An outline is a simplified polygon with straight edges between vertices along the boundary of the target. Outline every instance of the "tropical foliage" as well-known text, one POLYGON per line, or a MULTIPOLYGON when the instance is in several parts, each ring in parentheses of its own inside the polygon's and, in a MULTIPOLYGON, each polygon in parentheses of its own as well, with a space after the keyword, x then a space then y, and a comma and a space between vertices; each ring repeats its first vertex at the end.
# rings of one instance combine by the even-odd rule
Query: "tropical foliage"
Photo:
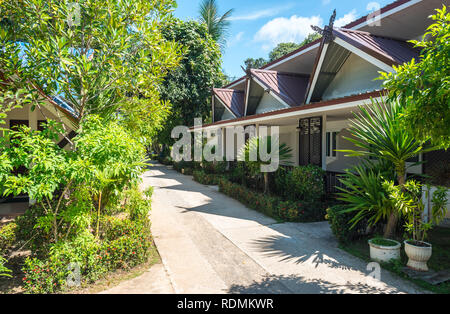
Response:
POLYGON ((427 223, 423 218, 424 208, 424 204, 422 199, 424 187, 419 183, 413 180, 408 180, 403 187, 397 186, 390 182, 388 184, 388 188, 389 196, 396 209, 402 213, 406 218, 407 221, 405 227, 410 236, 413 241, 418 242, 424 241, 427 235, 427 231, 431 229, 435 225, 440 223, 443 219, 447 210, 446 205, 448 200, 446 195, 447 191, 445 188, 440 188, 435 192, 433 194, 431 201, 431 209, 430 212, 427 223))
POLYGON ((142 125, 158 127, 161 121, 154 116, 167 114, 167 105, 159 100, 158 88, 168 70, 176 66, 180 60, 179 47, 176 42, 164 40, 161 33, 161 22, 169 19, 174 4, 173 0, 129 0, 85 1, 79 2, 28 0, 21 1, 7 0, 0 3, 1 20, 0 27, 0 65, 27 89, 28 93, 36 96, 32 109, 50 96, 57 95, 68 103, 81 122, 88 114, 97 114, 106 119, 119 110, 129 121, 139 118, 140 126, 136 127, 139 135, 151 135, 152 131, 142 125))
POLYGON ((183 58, 179 66, 168 74, 161 86, 161 98, 172 104, 172 111, 165 123, 164 127, 158 135, 158 139, 161 144, 172 144, 173 140, 170 135, 173 128, 178 125, 183 125, 190 126, 194 124, 194 118, 201 118, 205 120, 211 116, 210 95, 211 88, 221 86, 225 80, 221 70, 221 54, 218 45, 208 33, 206 26, 194 21, 185 22, 180 20, 174 20, 163 26, 162 33, 164 37, 167 41, 177 41, 183 48, 183 58))
POLYGON ((431 139, 434 144, 446 148, 450 147, 450 95, 450 15, 445 5, 441 9, 437 9, 437 14, 430 16, 434 23, 429 26, 421 41, 412 41, 421 52, 419 61, 414 59, 400 66, 394 67, 395 71, 390 73, 382 73, 381 79, 385 80, 384 85, 389 91, 390 99, 399 99, 404 108, 403 117, 403 123, 412 135, 422 142, 431 139))
POLYGON ((220 44, 223 49, 226 43, 226 39, 230 25, 230 18, 234 10, 230 9, 220 16, 218 6, 216 0, 203 0, 200 5, 199 11, 200 17, 199 19, 201 23, 205 24, 208 32, 214 40, 220 44))
POLYGON ((252 175, 259 175, 263 174, 264 180, 264 191, 269 192, 269 172, 275 172, 279 164, 283 164, 287 165, 291 164, 292 153, 292 149, 284 143, 280 144, 278 140, 272 140, 272 136, 267 136, 265 137, 253 137, 248 140, 238 153, 238 160, 245 161, 252 175), (276 168, 273 169, 272 164, 275 160, 276 164, 276 168), (270 160, 267 156, 271 156, 270 160), (271 149, 275 147, 275 150, 271 149))
POLYGON ((260 68, 267 64, 276 60, 292 52, 293 51, 318 39, 322 36, 317 33, 311 33, 299 44, 291 42, 285 43, 280 43, 274 48, 269 52, 269 59, 267 60, 264 58, 247 58, 244 62, 246 69, 253 68, 260 68))
MULTIPOLYGON (((407 161, 417 156, 421 153, 431 150, 435 148, 424 148, 423 143, 417 140, 402 124, 402 108, 398 102, 394 101, 390 102, 378 101, 372 99, 372 106, 360 107, 360 112, 355 114, 354 118, 351 122, 351 126, 349 130, 352 136, 345 139, 351 142, 359 149, 339 150, 348 154, 346 156, 354 156, 379 160, 383 160, 392 164, 396 174, 398 184, 403 187, 406 177, 407 161)), ((389 236, 393 235, 398 219, 398 213, 394 210, 389 218, 387 229, 385 235, 389 236)))

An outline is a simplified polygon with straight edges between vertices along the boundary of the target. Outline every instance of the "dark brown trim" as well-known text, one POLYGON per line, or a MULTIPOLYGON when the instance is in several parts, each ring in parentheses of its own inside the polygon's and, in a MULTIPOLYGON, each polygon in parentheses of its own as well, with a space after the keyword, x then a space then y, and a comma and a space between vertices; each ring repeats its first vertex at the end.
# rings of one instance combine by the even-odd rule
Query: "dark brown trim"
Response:
POLYGON ((307 49, 312 46, 318 43, 323 39, 321 38, 319 38, 314 41, 303 46, 275 60, 269 63, 268 63, 259 69, 265 69, 270 66, 277 63, 294 55, 302 51, 307 49))
MULTIPOLYGON (((380 9, 381 14, 383 14, 395 8, 404 4, 413 1, 411 0, 399 0, 392 3, 391 3, 380 9)), ((344 28, 351 28, 356 26, 362 23, 367 20, 368 14, 344 26, 344 28)))
MULTIPOLYGON (((318 108, 330 106, 334 105, 339 104, 361 100, 369 99, 373 97, 377 97, 382 96, 386 94, 386 90, 382 90, 380 91, 374 91, 362 94, 348 96, 340 98, 305 105, 283 109, 255 115, 246 116, 230 120, 223 120, 213 123, 203 125, 202 128, 211 126, 237 122, 260 118, 268 116, 273 116, 286 113, 293 112, 301 111, 318 108)), ((189 128, 193 130, 193 127, 189 128)))
POLYGON ((71 140, 78 134, 74 131, 71 131, 68 135, 61 140, 57 145, 62 149, 69 143, 69 140, 71 140))

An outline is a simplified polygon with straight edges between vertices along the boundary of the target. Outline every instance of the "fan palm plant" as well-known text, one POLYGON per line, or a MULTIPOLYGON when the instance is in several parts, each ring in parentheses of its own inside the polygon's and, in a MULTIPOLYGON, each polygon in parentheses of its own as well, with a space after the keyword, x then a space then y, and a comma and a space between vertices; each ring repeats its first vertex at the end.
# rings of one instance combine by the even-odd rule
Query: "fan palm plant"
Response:
POLYGON ((218 12, 218 6, 216 0, 203 0, 200 6, 199 12, 200 14, 200 22, 206 24, 209 33, 213 39, 219 43, 222 48, 225 46, 227 33, 230 25, 230 18, 234 10, 230 9, 220 16, 218 12))
MULTIPOLYGON (((410 159, 416 157, 418 154, 437 149, 433 147, 424 148, 423 143, 416 140, 416 138, 401 125, 402 113, 400 104, 396 101, 388 103, 372 99, 372 106, 360 107, 360 112, 354 114, 354 118, 351 122, 350 131, 352 137, 345 137, 361 150, 340 150, 350 156, 356 156, 388 161, 393 164, 399 186, 404 186, 406 178, 407 162, 410 159)), ((398 214, 393 210, 388 220, 385 236, 391 236, 394 234, 398 219, 398 214)))
MULTIPOLYGON (((264 167, 270 165, 274 157, 278 159, 278 162, 287 165, 293 164, 290 160, 292 157, 292 149, 284 143, 280 144, 278 140, 272 140, 272 136, 267 136, 262 138, 258 137, 251 137, 241 149, 238 154, 238 159, 244 161, 248 165, 250 172, 254 175, 262 173, 264 178, 264 192, 269 193, 269 170, 264 171, 264 167), (261 154, 263 153, 266 148, 266 152, 272 159, 265 161, 261 154), (275 151, 272 151, 272 147, 274 147, 275 151)), ((277 169, 272 169, 270 170, 274 171, 277 169)))

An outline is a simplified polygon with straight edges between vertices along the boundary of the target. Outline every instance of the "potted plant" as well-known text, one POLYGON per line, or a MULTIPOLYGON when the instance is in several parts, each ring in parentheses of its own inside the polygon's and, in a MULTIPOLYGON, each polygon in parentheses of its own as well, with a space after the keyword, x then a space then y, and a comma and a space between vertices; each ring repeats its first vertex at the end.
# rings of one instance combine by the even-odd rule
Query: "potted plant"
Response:
POLYGON ((426 222, 424 218, 424 204, 422 198, 422 185, 413 180, 406 182, 403 188, 395 186, 391 182, 390 189, 390 196, 399 210, 405 215, 407 222, 405 226, 410 238, 404 241, 405 248, 405 252, 408 257, 408 261, 407 266, 412 269, 418 271, 428 271, 427 261, 429 260, 432 254, 432 245, 425 241, 427 235, 427 231, 431 229, 433 225, 438 224, 445 217, 447 200, 445 188, 441 188, 433 194, 431 214, 426 222))
POLYGON ((379 237, 380 238, 373 238, 368 241, 370 249, 370 256, 372 260, 379 262, 388 262, 394 259, 399 261, 400 257, 400 253, 401 243, 397 241, 391 239, 387 239, 379 237))

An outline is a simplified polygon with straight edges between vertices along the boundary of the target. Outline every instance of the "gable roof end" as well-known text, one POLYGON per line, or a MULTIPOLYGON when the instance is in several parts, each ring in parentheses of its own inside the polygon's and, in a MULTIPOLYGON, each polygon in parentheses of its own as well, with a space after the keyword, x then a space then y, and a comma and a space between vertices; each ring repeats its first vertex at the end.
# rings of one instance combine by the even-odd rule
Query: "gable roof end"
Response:
POLYGON ((419 51, 414 48, 412 44, 407 42, 389 38, 376 36, 367 32, 357 31, 341 28, 337 28, 333 30, 333 34, 348 43, 363 51, 390 66, 395 65, 399 65, 409 61, 413 58, 419 58, 419 51))
POLYGON ((214 95, 237 117, 242 117, 244 114, 244 91, 238 91, 231 89, 224 89, 214 88, 213 91, 214 95))
POLYGON ((255 78, 260 82, 268 89, 273 92, 291 107, 295 107, 303 104, 305 97, 306 90, 309 79, 310 76, 291 73, 273 71, 257 69, 250 69, 250 75, 255 78))

